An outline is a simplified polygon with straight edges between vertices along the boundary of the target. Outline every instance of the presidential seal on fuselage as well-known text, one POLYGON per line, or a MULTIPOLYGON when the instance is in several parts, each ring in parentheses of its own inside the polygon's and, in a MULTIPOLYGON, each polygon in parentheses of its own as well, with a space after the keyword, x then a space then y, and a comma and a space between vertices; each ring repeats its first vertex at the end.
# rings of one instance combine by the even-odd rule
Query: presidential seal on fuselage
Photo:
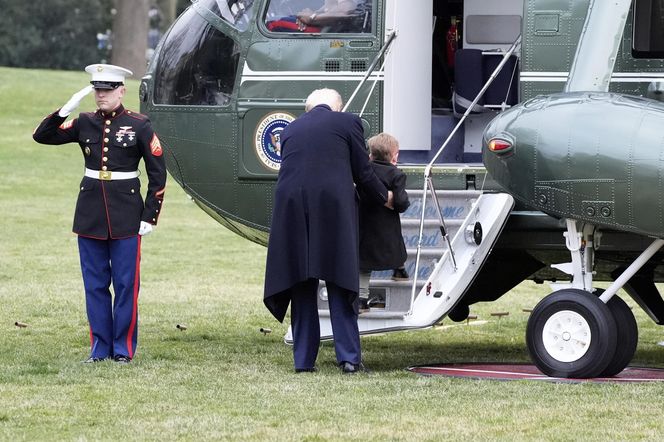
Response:
POLYGON ((280 137, 283 129, 295 119, 293 115, 282 112, 275 112, 267 115, 263 118, 257 126, 254 139, 256 152, 262 164, 271 170, 278 171, 281 164, 281 150, 280 137))

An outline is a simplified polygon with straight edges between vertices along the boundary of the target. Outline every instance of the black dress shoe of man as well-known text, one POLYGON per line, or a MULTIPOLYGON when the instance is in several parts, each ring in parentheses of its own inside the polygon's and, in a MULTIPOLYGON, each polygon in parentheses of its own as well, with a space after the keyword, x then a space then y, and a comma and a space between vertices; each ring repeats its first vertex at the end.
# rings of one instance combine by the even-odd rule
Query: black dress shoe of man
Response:
POLYGON ((87 364, 88 364, 100 362, 105 360, 107 358, 103 358, 89 357, 89 358, 81 362, 87 364))
POLYGON ((131 358, 121 355, 119 355, 114 357, 114 361, 117 363, 122 364, 128 364, 131 362, 131 358))
POLYGON ((311 367, 313 368, 295 368, 295 373, 304 373, 317 372, 317 368, 315 367, 311 367))
POLYGON ((344 362, 340 364, 340 366, 343 374, 353 374, 363 372, 368 372, 368 371, 362 363, 354 364, 353 364, 349 362, 344 362))

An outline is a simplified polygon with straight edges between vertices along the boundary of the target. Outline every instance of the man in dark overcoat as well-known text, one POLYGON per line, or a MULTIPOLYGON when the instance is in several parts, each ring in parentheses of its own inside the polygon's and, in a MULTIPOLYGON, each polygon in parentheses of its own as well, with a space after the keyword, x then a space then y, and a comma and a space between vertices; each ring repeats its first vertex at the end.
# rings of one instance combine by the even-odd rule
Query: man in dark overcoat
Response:
POLYGON ((91 85, 78 92, 60 109, 46 117, 35 130, 33 137, 38 143, 54 145, 77 142, 84 157, 85 169, 75 210, 73 230, 78 236, 79 253, 86 296, 86 307, 90 328, 91 349, 89 358, 85 362, 92 363, 112 358, 119 363, 129 363, 134 356, 137 343, 141 237, 151 232, 156 224, 161 211, 166 181, 166 170, 160 142, 147 117, 124 108, 122 101, 125 92, 124 79, 132 72, 119 66, 96 64, 85 68, 91 75, 91 85), (97 112, 80 113, 76 118, 66 120, 85 96, 94 91, 97 112), (145 165, 148 181, 145 202, 141 196, 138 166, 142 159, 145 165), (114 299, 110 291, 111 282, 114 289, 114 299))
POLYGON ((285 128, 281 135, 282 162, 275 191, 274 206, 267 254, 264 303, 278 321, 282 322, 291 303, 291 323, 294 345, 294 363, 296 372, 314 371, 320 340, 317 294, 319 279, 326 283, 337 361, 344 373, 352 373, 363 370, 357 320, 357 299, 359 271, 358 195, 355 185, 363 189, 367 197, 383 204, 391 205, 392 195, 379 180, 371 168, 365 148, 362 123, 359 117, 349 113, 339 112, 342 103, 339 93, 330 89, 318 89, 307 98, 305 113, 285 128))

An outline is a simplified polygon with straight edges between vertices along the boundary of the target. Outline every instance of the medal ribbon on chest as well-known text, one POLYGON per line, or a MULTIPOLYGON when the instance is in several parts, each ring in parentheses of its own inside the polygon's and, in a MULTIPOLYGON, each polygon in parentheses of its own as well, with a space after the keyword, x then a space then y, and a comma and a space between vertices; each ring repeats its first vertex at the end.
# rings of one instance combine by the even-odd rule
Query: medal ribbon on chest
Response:
POLYGON ((121 126, 117 132, 115 133, 115 137, 117 142, 120 143, 128 141, 133 141, 135 137, 135 131, 132 130, 132 126, 121 126))

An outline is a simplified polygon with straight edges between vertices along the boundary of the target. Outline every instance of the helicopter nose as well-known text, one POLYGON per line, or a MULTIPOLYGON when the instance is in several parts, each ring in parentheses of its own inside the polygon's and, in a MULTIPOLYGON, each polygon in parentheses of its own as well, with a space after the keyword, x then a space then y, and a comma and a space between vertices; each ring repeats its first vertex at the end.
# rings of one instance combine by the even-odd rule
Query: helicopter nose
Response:
POLYGON ((483 137, 483 146, 482 153, 483 161, 488 173, 500 186, 517 199, 523 201, 530 201, 533 197, 533 183, 535 179, 536 169, 533 164, 536 159, 536 151, 539 141, 539 127, 543 124, 542 113, 548 106, 548 97, 537 97, 503 112, 494 118, 486 128, 483 137))
POLYGON ((661 218, 649 215, 663 211, 656 178, 662 169, 662 128, 664 124, 664 104, 655 100, 612 93, 584 92, 572 92, 536 97, 501 114, 488 125, 484 133, 483 160, 489 175, 510 194, 526 206, 559 218, 570 218, 609 227, 651 236, 664 237, 661 218))

